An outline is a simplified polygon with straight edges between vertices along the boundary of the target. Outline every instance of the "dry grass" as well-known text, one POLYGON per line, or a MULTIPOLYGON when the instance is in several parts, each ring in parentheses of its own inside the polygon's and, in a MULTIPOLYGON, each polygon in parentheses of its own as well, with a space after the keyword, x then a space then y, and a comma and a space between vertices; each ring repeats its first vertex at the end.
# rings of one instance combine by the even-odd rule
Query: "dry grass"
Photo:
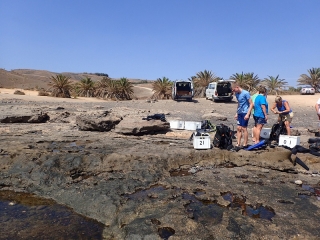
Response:
POLYGON ((38 96, 48 96, 51 94, 43 90, 39 90, 41 91, 38 91, 38 96))

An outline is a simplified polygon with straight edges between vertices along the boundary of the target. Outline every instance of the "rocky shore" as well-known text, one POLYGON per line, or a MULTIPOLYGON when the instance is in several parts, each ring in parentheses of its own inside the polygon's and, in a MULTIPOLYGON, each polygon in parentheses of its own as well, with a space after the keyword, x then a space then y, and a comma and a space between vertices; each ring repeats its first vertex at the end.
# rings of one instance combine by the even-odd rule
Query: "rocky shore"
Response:
MULTIPOLYGON (((214 148, 209 150, 195 150, 189 138, 192 132, 183 130, 171 130, 167 122, 156 120, 141 120, 146 117, 158 113, 164 113, 167 120, 179 119, 195 121, 208 119, 214 124, 222 122, 230 126, 235 125, 234 116, 236 103, 215 103, 201 99, 191 102, 175 102, 171 100, 156 101, 136 100, 128 102, 69 102, 33 101, 16 98, 2 98, 0 104, 0 157, 1 161, 0 180, 0 190, 11 190, 32 193, 70 207, 76 212, 105 224, 103 239, 110 239, 320 239, 320 202, 315 192, 320 190, 320 158, 313 155, 298 153, 299 157, 309 166, 309 172, 293 163, 290 150, 280 147, 251 151, 233 152, 214 148)), ((303 118, 297 117, 294 122, 294 130, 301 135, 301 144, 308 147, 307 138, 315 136, 307 130, 315 125, 303 118)), ((313 109, 306 108, 299 113, 303 116, 311 116, 313 109)), ((270 122, 275 121, 277 115, 270 115, 270 122)))

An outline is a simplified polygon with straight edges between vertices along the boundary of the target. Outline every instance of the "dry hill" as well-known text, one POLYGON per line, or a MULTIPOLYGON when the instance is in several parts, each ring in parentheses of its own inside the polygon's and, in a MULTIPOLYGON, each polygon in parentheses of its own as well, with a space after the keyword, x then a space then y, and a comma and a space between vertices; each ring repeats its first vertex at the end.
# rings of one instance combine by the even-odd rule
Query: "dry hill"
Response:
MULTIPOLYGON (((102 79, 103 77, 95 74, 87 73, 78 73, 64 72, 60 73, 52 72, 44 70, 22 69, 16 69, 9 71, 4 70, 6 69, 0 69, 0 87, 5 88, 10 88, 31 89, 42 88, 47 89, 50 81, 50 77, 58 74, 62 74, 70 78, 71 81, 79 81, 86 77, 90 77, 93 81, 97 81, 102 79)), ((142 81, 139 79, 128 79, 132 82, 136 83, 142 81)))
MULTIPOLYGON (((3 69, 0 69, 0 87, 5 88, 14 88, 29 89, 42 88, 47 89, 50 81, 50 77, 56 75, 60 73, 58 73, 42 70, 20 69, 16 69, 11 71, 7 71, 3 69)), ((103 77, 92 74, 65 73, 61 73, 69 78, 73 81, 78 81, 86 77, 90 77, 94 81, 99 81, 103 77)))
MULTIPOLYGON (((51 76, 55 76, 58 74, 62 74, 70 78, 70 80, 75 82, 79 81, 84 78, 89 77, 95 82, 101 80, 104 76, 99 76, 95 74, 85 73, 78 73, 64 72, 60 73, 52 72, 44 70, 22 69, 16 69, 9 71, 4 69, 0 69, 0 88, 15 89, 33 90, 42 89, 47 89, 49 88, 48 84, 51 76)), ((135 96, 140 99, 145 99, 151 97, 153 93, 151 90, 151 81, 147 81, 139 79, 129 79, 129 81, 135 83, 134 88, 135 96)))

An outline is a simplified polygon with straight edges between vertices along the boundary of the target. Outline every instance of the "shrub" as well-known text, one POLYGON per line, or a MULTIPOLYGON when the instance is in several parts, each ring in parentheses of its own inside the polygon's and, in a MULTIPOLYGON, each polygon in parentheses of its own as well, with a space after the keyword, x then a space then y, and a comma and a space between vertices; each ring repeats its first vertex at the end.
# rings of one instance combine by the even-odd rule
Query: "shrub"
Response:
POLYGON ((38 92, 38 96, 49 96, 49 93, 43 90, 41 90, 38 92))
POLYGON ((19 90, 15 90, 14 94, 19 95, 25 95, 25 93, 24 92, 19 90))

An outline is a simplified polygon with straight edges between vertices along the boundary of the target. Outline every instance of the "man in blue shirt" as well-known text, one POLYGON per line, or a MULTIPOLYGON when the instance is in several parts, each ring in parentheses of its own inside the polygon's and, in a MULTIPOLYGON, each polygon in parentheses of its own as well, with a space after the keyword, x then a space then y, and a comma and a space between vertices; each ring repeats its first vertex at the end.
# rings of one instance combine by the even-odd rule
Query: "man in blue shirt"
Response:
MULTIPOLYGON (((267 115, 268 103, 266 99, 266 94, 267 92, 265 87, 261 86, 259 88, 259 93, 257 97, 255 99, 254 103, 251 103, 249 110, 250 112, 254 107, 254 112, 253 117, 255 121, 254 135, 255 143, 259 143, 260 139, 260 133, 262 128, 267 122, 268 117, 267 115)), ((248 113, 245 117, 245 119, 249 119, 250 115, 248 113)))
POLYGON ((244 119, 247 114, 250 106, 252 102, 249 92, 241 88, 237 83, 233 83, 233 84, 232 88, 234 92, 238 102, 237 113, 235 114, 235 118, 237 121, 237 147, 240 147, 242 135, 243 133, 243 139, 244 137, 243 143, 243 147, 247 147, 248 143, 248 133, 247 128, 249 119, 244 119))

